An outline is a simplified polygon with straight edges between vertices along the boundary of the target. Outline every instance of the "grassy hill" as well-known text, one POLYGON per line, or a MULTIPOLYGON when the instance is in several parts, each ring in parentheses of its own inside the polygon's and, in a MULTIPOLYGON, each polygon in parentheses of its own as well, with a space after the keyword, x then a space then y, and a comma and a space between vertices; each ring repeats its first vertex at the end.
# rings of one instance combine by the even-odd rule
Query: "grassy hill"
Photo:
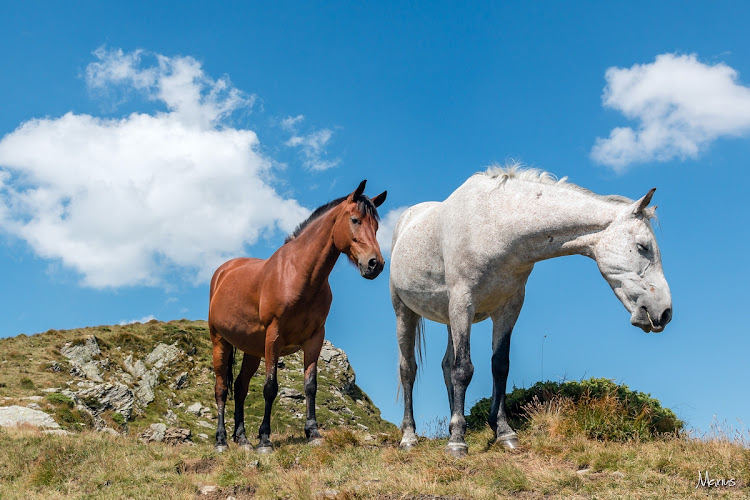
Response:
MULTIPOLYGON (((467 433, 470 455, 458 460, 443 453, 446 438, 424 439, 411 453, 398 450, 400 434, 394 426, 380 419, 379 411, 356 385, 344 354, 330 347, 319 365, 318 417, 326 442, 318 447, 306 444, 300 415, 304 404, 293 391, 274 406, 275 453, 267 456, 232 448, 220 455, 213 450, 213 375, 209 367, 210 346, 205 322, 177 321, 81 329, 0 340, 0 406, 34 406, 52 415, 69 434, 47 434, 31 426, 0 428, 0 498, 203 498, 207 499, 246 498, 530 498, 747 498, 750 494, 750 451, 744 438, 717 433, 710 439, 695 439, 685 432, 661 435, 651 439, 594 439, 588 427, 575 424, 586 413, 570 398, 554 397, 525 406, 520 450, 509 452, 492 444, 492 433, 485 425, 467 433), (191 430, 192 440, 178 445, 141 440, 142 433, 158 422, 191 430), (710 480, 725 480, 724 486, 707 485, 706 471, 710 480)), ((288 356, 280 373, 280 386, 301 391, 301 360, 288 356)), ((247 418, 252 434, 260 423, 262 377, 252 379, 247 418)))

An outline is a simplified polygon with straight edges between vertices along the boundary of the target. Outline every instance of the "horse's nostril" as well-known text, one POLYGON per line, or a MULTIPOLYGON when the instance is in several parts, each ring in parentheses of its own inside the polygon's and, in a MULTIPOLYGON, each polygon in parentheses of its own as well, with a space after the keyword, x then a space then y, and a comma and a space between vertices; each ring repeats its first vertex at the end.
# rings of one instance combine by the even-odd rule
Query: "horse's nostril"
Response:
POLYGON ((672 317, 672 310, 671 308, 667 308, 662 315, 660 323, 661 325, 665 325, 670 322, 670 321, 672 317))
POLYGON ((377 264, 377 259, 373 258, 371 259, 370 259, 368 263, 368 267, 369 269, 373 269, 376 268, 377 264))

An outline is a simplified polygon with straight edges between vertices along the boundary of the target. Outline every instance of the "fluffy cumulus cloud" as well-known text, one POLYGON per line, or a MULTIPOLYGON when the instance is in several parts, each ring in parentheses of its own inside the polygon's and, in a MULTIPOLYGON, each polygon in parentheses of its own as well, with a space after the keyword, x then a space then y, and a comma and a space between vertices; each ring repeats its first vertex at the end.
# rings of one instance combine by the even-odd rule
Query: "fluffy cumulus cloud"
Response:
POLYGON ((217 265, 226 258, 244 253, 245 246, 254 244, 263 234, 278 230, 289 231, 308 214, 308 210, 278 193, 270 183, 272 163, 259 152, 259 140, 252 130, 231 127, 228 120, 236 111, 249 110, 254 99, 233 87, 226 78, 212 80, 195 59, 99 49, 86 71, 86 83, 92 91, 116 94, 139 93, 165 109, 151 114, 137 113, 115 119, 70 113, 60 117, 29 120, 0 140, 0 229, 26 241, 39 257, 58 260, 83 275, 83 284, 93 287, 115 287, 127 285, 163 285, 166 274, 176 270, 196 281, 206 280, 217 265))
POLYGON ((385 216, 381 216, 381 218, 377 234, 377 238, 381 251, 385 255, 390 255, 391 249, 393 232, 400 216, 409 207, 403 206, 388 211, 385 216))
POLYGON ((298 133, 298 128, 304 117, 302 114, 294 117, 288 117, 282 120, 281 124, 284 129, 292 133, 291 137, 285 143, 288 147, 298 148, 301 152, 304 164, 309 169, 315 171, 323 171, 334 167, 339 164, 339 159, 326 159, 326 146, 330 141, 333 135, 333 131, 329 129, 321 129, 305 134, 298 133))
POLYGON ((629 68, 609 68, 605 73, 606 84, 603 96, 603 106, 622 112, 628 118, 638 122, 636 128, 620 127, 613 129, 608 138, 598 138, 591 152, 592 159, 621 172, 631 164, 653 161, 667 161, 677 158, 694 158, 715 139, 724 136, 742 136, 750 132, 750 89, 739 82, 738 73, 732 68, 722 63, 712 65, 701 63, 695 55, 661 54, 650 64, 635 65, 629 68))

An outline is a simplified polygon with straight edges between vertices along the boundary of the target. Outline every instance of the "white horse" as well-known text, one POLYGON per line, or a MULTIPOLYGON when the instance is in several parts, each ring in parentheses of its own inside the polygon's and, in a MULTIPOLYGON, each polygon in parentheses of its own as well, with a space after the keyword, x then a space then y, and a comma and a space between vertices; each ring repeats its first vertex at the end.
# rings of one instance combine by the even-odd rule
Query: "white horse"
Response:
POLYGON ((582 254, 595 260, 603 276, 631 315, 630 323, 647 331, 661 332, 672 317, 671 294, 662 269, 660 253, 650 221, 655 215, 655 207, 648 207, 655 188, 636 201, 619 196, 602 196, 538 170, 511 168, 494 167, 474 175, 442 202, 428 202, 415 205, 404 212, 394 229, 390 270, 390 286, 392 302, 397 317, 400 381, 404 391, 404 410, 402 448, 411 448, 417 444, 412 403, 412 393, 416 370, 415 350, 420 344, 422 317, 448 325, 448 345, 442 365, 451 410, 450 435, 446 451, 459 457, 469 452, 464 439, 466 427, 464 411, 466 389, 473 375, 469 340, 472 323, 493 318, 492 350, 493 395, 489 423, 495 432, 496 441, 509 448, 518 447, 518 438, 506 420, 505 397, 511 333, 522 307, 527 280, 536 262, 565 255, 582 254))

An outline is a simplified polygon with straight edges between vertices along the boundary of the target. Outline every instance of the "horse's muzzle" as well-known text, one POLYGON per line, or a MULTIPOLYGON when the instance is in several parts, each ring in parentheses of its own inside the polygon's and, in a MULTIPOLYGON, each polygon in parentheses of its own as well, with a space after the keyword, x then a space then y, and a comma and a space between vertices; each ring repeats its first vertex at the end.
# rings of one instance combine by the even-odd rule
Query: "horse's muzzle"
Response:
POLYGON ((366 266, 359 265, 362 277, 369 279, 375 279, 382 271, 384 267, 384 262, 379 260, 375 258, 371 258, 368 262, 366 266))

